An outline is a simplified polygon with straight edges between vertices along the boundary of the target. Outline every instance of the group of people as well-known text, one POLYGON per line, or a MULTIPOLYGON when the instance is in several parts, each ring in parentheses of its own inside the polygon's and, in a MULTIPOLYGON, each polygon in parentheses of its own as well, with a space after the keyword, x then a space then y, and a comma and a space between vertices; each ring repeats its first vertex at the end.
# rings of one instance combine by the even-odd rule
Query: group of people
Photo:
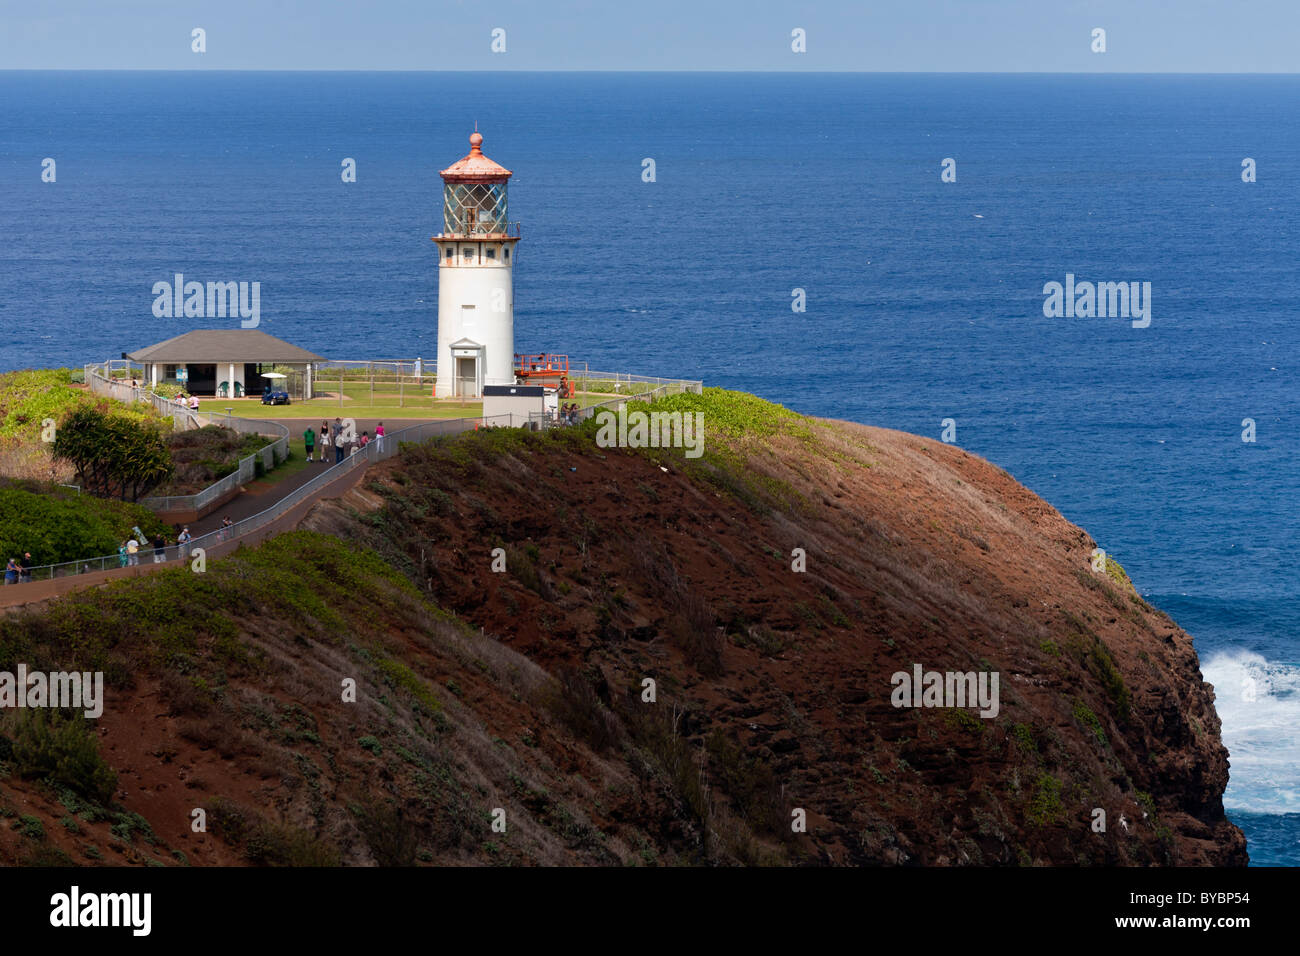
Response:
POLYGON ((383 422, 377 424, 373 440, 368 430, 363 431, 359 437, 345 429, 340 418, 336 418, 333 423, 323 421, 318 431, 310 427, 305 430, 303 437, 307 461, 326 461, 328 453, 326 449, 334 448, 334 462, 339 463, 351 455, 368 446, 372 440, 376 443, 378 450, 382 452, 385 432, 383 422), (319 458, 314 457, 319 447, 319 458))
MULTIPOLYGON (((167 561, 166 550, 169 544, 166 538, 160 531, 144 543, 132 536, 121 543, 118 550, 120 567, 137 566, 140 562, 141 551, 152 554, 153 564, 163 563, 167 561)), ((176 536, 177 558, 183 560, 188 556, 190 543, 194 538, 186 524, 176 536)), ((225 518, 225 526, 229 525, 231 519, 225 518)), ((89 570, 89 566, 83 566, 82 572, 89 570)))
MULTIPOLYGON (((166 559, 166 551, 167 543, 165 538, 161 533, 157 533, 143 545, 140 540, 133 537, 127 539, 120 545, 118 550, 120 567, 135 566, 140 563, 140 551, 152 551, 153 563, 163 563, 166 559)), ((188 527, 184 533, 188 542, 188 527)))
POLYGON ((5 568, 5 585, 31 582, 32 555, 28 552, 24 552, 23 558, 10 558, 5 568))
POLYGON ((560 408, 559 413, 559 422, 564 425, 575 425, 579 423, 581 419, 581 408, 577 402, 564 403, 560 408))
POLYGON ((199 398, 195 395, 191 395, 187 396, 183 393, 178 393, 173 400, 173 403, 183 408, 187 407, 192 411, 198 411, 199 407, 199 398))

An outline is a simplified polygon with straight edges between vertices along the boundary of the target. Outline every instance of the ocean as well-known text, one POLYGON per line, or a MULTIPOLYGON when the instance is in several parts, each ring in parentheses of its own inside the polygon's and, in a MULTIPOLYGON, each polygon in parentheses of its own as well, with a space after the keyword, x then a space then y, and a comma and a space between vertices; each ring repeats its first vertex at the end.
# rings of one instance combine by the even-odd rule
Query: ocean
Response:
POLYGON ((517 350, 564 352, 596 369, 690 378, 758 394, 798 410, 940 437, 942 420, 953 419, 958 444, 1000 465, 1089 531, 1129 572, 1142 594, 1194 635, 1206 678, 1215 684, 1233 771, 1224 803, 1247 835, 1254 865, 1300 864, 1300 565, 1288 551, 1297 536, 1297 372, 1300 226, 1293 158, 1300 153, 1300 76, 555 73, 0 73, 0 369, 96 362, 220 320, 155 319, 152 286, 180 272, 199 281, 260 281, 262 330, 333 358, 430 358, 436 354, 436 234, 441 213, 439 170, 464 155, 477 121, 486 154, 511 169, 510 217, 523 223, 515 274, 517 350), (1125 317, 1045 317, 1043 285, 1075 281, 1151 283, 1150 324, 1140 329, 1125 317), (343 159, 356 160, 357 182, 341 182, 343 159), (43 159, 55 160, 55 183, 41 182, 43 159), (1242 182, 1244 159, 1255 160, 1257 182, 1242 182), (946 158, 955 160, 956 182, 940 181, 946 158))

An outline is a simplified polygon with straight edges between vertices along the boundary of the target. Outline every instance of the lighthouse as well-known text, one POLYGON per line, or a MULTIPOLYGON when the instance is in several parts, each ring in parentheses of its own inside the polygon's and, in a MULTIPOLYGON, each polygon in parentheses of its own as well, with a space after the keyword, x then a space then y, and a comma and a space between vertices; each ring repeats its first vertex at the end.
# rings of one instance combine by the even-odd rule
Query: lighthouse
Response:
POLYGON ((439 256, 438 329, 436 397, 481 397, 485 385, 514 385, 513 292, 512 271, 515 247, 519 237, 518 223, 508 221, 507 181, 513 173, 485 156, 481 149, 483 138, 476 130, 469 138, 471 153, 440 172, 443 182, 443 232, 433 237, 439 256))

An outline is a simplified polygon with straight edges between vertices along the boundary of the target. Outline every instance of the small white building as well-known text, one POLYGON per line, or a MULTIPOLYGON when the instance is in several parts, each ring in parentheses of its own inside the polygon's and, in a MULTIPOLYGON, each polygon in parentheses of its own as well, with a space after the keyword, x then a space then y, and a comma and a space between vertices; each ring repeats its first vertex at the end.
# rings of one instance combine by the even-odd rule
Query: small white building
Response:
POLYGON ((513 173, 484 156, 480 148, 483 138, 477 131, 470 136, 471 153, 439 173, 444 181, 443 232, 432 238, 439 250, 438 330, 436 397, 477 397, 483 395, 485 386, 514 384, 513 293, 512 271, 515 247, 519 237, 518 223, 508 221, 507 181, 513 173))
POLYGON ((543 417, 554 421, 558 413, 558 389, 537 385, 486 385, 483 389, 483 415, 484 419, 510 415, 509 422, 497 422, 493 424, 508 424, 514 427, 525 427, 533 417, 543 417))

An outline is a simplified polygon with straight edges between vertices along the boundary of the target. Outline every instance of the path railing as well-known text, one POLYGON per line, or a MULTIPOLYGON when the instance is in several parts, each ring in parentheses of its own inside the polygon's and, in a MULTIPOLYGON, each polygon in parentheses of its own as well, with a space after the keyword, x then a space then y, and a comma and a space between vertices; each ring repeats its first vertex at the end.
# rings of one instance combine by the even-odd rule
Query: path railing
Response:
POLYGON ((400 451, 400 443, 423 441, 436 436, 456 434, 482 427, 509 426, 510 415, 485 418, 450 419, 409 426, 374 440, 342 461, 326 468, 317 476, 263 511, 226 527, 195 538, 185 545, 172 544, 163 549, 160 561, 156 562, 153 546, 141 545, 134 559, 115 554, 33 567, 30 580, 45 580, 122 567, 183 560, 198 547, 207 550, 239 539, 267 526, 345 475, 378 461, 393 457, 400 451))
POLYGON ((607 392, 618 395, 634 395, 653 390, 666 386, 678 386, 674 391, 699 393, 703 386, 702 381, 636 375, 628 373, 593 371, 584 368, 580 370, 571 369, 569 377, 576 390, 581 391, 602 393, 607 392))

